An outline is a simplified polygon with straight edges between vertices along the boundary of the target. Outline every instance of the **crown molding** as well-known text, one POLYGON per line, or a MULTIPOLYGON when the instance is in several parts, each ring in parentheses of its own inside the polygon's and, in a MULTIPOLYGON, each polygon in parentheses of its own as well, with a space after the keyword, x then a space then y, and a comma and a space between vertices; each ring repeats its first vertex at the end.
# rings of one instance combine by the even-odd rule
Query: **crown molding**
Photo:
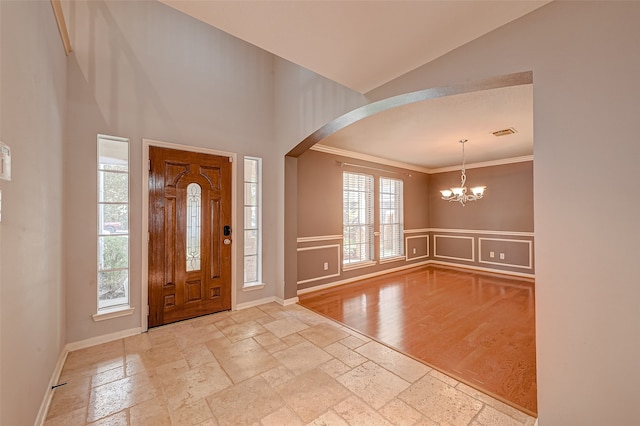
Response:
MULTIPOLYGON (((524 156, 501 159, 483 162, 473 163, 469 164, 465 164, 465 169, 469 169, 502 165, 533 161, 534 157, 532 154, 528 156, 524 156)), ((429 169, 430 174, 440 173, 452 171, 457 171, 461 169, 461 165, 452 166, 439 168, 429 169)))
POLYGON ((342 149, 320 144, 315 144, 310 149, 312 150, 345 157, 367 161, 389 166, 425 173, 429 173, 429 169, 422 167, 402 162, 387 159, 370 155, 342 149))
MULTIPOLYGON (((461 165, 451 166, 439 168, 427 168, 393 160, 333 147, 321 144, 316 144, 308 149, 320 152, 366 161, 373 162, 379 164, 430 174, 440 173, 452 171, 456 171, 461 169, 461 165)), ((468 164, 465 164, 465 168, 469 169, 494 166, 510 164, 531 161, 534 159, 533 155, 502 159, 468 164)))

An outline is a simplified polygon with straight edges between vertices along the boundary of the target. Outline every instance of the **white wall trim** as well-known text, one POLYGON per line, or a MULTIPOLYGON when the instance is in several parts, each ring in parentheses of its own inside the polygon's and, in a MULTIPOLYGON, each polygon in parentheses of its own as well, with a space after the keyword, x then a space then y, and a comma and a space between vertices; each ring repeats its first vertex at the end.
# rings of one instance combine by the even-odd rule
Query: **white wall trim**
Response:
POLYGON ((430 228, 427 230, 431 232, 452 233, 461 233, 476 234, 493 235, 516 236, 529 237, 533 237, 536 235, 532 232, 509 231, 483 230, 459 229, 435 228, 430 228))
POLYGON ((65 350, 69 352, 94 346, 105 343, 139 334, 145 331, 140 326, 135 328, 129 329, 94 337, 80 341, 69 343, 65 346, 65 350))
POLYGON ((459 236, 445 235, 435 234, 433 236, 434 246, 434 250, 433 257, 443 258, 447 259, 467 261, 475 262, 475 238, 470 236, 459 236), (451 256, 439 255, 437 253, 437 237, 443 238, 460 239, 469 239, 471 242, 471 258, 463 258, 451 256))
POLYGON ((427 265, 429 261, 425 261, 401 266, 371 273, 364 275, 360 275, 356 277, 346 279, 304 289, 299 289, 298 292, 299 295, 319 290, 325 289, 352 282, 364 279, 371 278, 382 275, 416 267, 427 265))
POLYGON ((420 229, 406 229, 402 232, 405 234, 420 233, 426 233, 430 231, 432 229, 428 228, 422 228, 420 229))
POLYGON ((461 264, 450 262, 433 260, 429 260, 427 264, 446 266, 480 271, 482 272, 495 273, 497 274, 514 276, 518 277, 535 279, 535 274, 523 273, 499 269, 481 267, 474 265, 461 264))
POLYGON ((297 243, 303 243, 312 242, 325 241, 336 240, 340 239, 341 240, 343 239, 343 235, 325 235, 321 236, 299 237, 297 239, 297 243))
POLYGON ((135 307, 128 307, 128 306, 123 309, 122 307, 116 309, 110 310, 105 310, 92 315, 94 322, 97 322, 115 318, 132 315, 135 310, 135 307))
POLYGON ((267 285, 264 283, 253 283, 249 285, 246 285, 248 284, 243 285, 242 290, 244 292, 249 292, 258 290, 262 289, 267 285))
POLYGON ((310 149, 312 150, 340 156, 372 162, 398 168, 420 172, 425 173, 429 173, 429 169, 419 166, 387 159, 366 154, 359 153, 351 151, 320 144, 315 144, 310 149))
POLYGON ((258 306, 274 302, 282 306, 287 306, 298 303, 299 300, 297 296, 293 298, 287 299, 282 299, 278 297, 274 296, 263 298, 258 300, 241 303, 236 306, 236 310, 240 310, 258 306))
POLYGON ((315 246, 302 248, 298 248, 297 251, 299 252, 303 251, 318 250, 333 248, 336 248, 337 252, 337 264, 336 262, 337 273, 326 275, 322 275, 317 277, 311 278, 304 280, 297 281, 298 285, 306 283, 325 279, 340 276, 341 273, 340 270, 341 259, 340 254, 340 244, 335 244, 333 245, 329 245, 315 246))
POLYGON ((306 251, 319 249, 334 248, 340 248, 340 245, 338 244, 330 244, 332 245, 313 246, 309 247, 297 248, 297 251, 306 251))
POLYGON ((275 296, 272 296, 264 298, 247 302, 240 303, 236 305, 236 309, 234 310, 241 310, 246 309, 273 302, 277 301, 276 300, 275 296))
POLYGON ((297 296, 289 299, 283 299, 276 297, 275 298, 275 302, 279 304, 284 307, 285 306, 287 306, 295 304, 299 302, 299 298, 297 296))
POLYGON ((419 235, 417 236, 411 236, 405 237, 405 259, 406 261, 410 261, 423 258, 427 258, 429 255, 429 250, 430 246, 429 241, 429 235, 419 235), (408 240, 411 239, 416 239, 418 238, 425 238, 426 240, 426 254, 422 256, 410 257, 408 244, 408 240))
MULTIPOLYGON (((474 234, 495 235, 514 236, 531 237, 535 236, 535 232, 512 231, 490 230, 459 229, 440 228, 421 228, 417 229, 408 229, 402 230, 404 234, 426 233, 430 232, 453 233, 465 233, 474 234)), ((342 239, 343 235, 326 235, 322 236, 301 237, 297 238, 297 243, 342 239)))
POLYGON ((461 264, 443 261, 431 260, 421 262, 412 264, 401 267, 386 270, 347 279, 298 290, 296 294, 301 295, 338 286, 341 285, 364 279, 373 278, 377 276, 400 271, 404 269, 408 269, 421 266, 438 265, 473 270, 482 272, 493 273, 501 275, 508 275, 522 278, 535 279, 535 274, 522 273, 499 269, 479 267, 474 265, 461 264))
MULTIPOLYGON (((231 195, 232 199, 231 204, 231 229, 236 229, 237 199, 237 153, 233 152, 215 150, 208 148, 192 146, 143 138, 142 161, 142 189, 141 193, 142 201, 142 222, 141 230, 142 252, 141 293, 141 305, 146 308, 140 309, 141 321, 141 332, 148 331, 148 316, 149 312, 148 299, 148 245, 143 242, 148 239, 149 227, 148 219, 149 209, 148 197, 149 187, 149 150, 151 146, 222 156, 226 156, 232 158, 231 187, 232 191, 231 195)), ((236 279, 237 251, 232 245, 231 256, 231 308, 233 311, 236 307, 236 296, 237 286, 236 279)))
MULTIPOLYGON (((533 154, 528 156, 524 156, 501 159, 483 162, 473 163, 469 164, 465 164, 465 168, 469 169, 502 165, 511 164, 532 161, 534 160, 533 154)), ((461 165, 454 166, 429 169, 428 173, 432 174, 453 171, 457 171, 461 169, 461 165)))
POLYGON ((479 237, 478 240, 479 253, 478 260, 479 263, 489 264, 527 269, 531 270, 533 263, 533 258, 532 241, 530 240, 500 239, 502 238, 487 238, 479 237), (500 241, 520 243, 524 243, 528 244, 528 265, 522 265, 512 264, 504 262, 500 262, 482 261, 482 240, 493 241, 500 241))
POLYGON ((383 264, 401 261, 405 261, 406 259, 406 255, 401 255, 399 256, 395 256, 387 258, 382 258, 378 260, 379 264, 383 264))
MULTIPOLYGON (((440 173, 460 170, 460 165, 436 168, 428 168, 407 163, 387 159, 370 155, 342 149, 320 144, 315 144, 310 149, 316 151, 356 159, 372 162, 389 166, 430 174, 440 173)), ((475 163, 465 164, 466 169, 495 166, 502 165, 533 161, 535 156, 529 155, 527 156, 522 156, 475 163)))
POLYGON ((355 262, 357 263, 343 264, 342 266, 342 270, 346 272, 348 271, 365 268, 374 266, 378 264, 378 261, 374 260, 366 260, 368 261, 355 262))
POLYGON ((69 351, 65 346, 62 350, 58 358, 55 368, 52 373, 48 386, 45 393, 37 416, 34 425, 37 426, 43 426, 53 397, 54 391, 53 386, 57 385, 69 351))

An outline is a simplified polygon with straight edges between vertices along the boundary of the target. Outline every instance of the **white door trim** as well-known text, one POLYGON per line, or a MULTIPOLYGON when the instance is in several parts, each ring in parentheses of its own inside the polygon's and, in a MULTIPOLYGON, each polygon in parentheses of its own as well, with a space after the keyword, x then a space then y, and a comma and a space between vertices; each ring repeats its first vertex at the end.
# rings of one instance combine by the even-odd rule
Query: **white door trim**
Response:
MULTIPOLYGON (((141 314, 141 327, 143 332, 148 330, 148 314, 149 310, 148 301, 148 247, 148 243, 149 225, 148 221, 149 199, 148 195, 149 187, 149 151, 151 146, 222 156, 226 156, 232 158, 231 195, 231 224, 232 230, 236 229, 236 218, 237 187, 236 183, 237 167, 237 153, 216 150, 148 139, 143 139, 142 166, 142 213, 141 230, 142 252, 141 302, 142 306, 140 310, 141 314)), ((236 285, 235 281, 236 269, 236 249, 232 247, 231 258, 231 309, 236 310, 236 285)))

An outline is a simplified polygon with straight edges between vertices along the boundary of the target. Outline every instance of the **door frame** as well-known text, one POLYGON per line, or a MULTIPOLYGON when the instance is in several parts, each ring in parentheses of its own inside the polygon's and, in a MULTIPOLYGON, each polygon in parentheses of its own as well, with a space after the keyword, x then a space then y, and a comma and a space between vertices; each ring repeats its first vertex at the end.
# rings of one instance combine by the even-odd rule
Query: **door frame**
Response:
MULTIPOLYGON (((220 156, 226 156, 232 158, 231 181, 231 226, 232 230, 236 230, 236 217, 237 187, 236 183, 237 169, 237 153, 179 144, 148 139, 143 138, 142 161, 142 220, 141 225, 142 257, 141 300, 141 328, 143 333, 148 330, 148 316, 149 312, 148 299, 148 247, 149 225, 148 217, 149 211, 149 162, 150 158, 149 153, 151 146, 220 156)), ((236 284, 235 279, 236 275, 237 255, 236 245, 233 245, 231 252, 231 274, 230 278, 231 292, 231 309, 236 311, 236 284)))

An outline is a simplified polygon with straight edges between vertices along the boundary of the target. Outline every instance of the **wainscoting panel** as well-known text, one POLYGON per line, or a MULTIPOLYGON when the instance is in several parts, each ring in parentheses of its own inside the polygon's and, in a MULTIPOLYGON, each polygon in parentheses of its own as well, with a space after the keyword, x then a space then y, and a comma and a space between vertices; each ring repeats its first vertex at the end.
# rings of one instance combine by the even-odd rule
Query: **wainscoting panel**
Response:
POLYGON ((522 268, 531 270, 533 266, 533 246, 532 241, 528 240, 507 239, 497 238, 482 238, 478 238, 479 259, 479 263, 522 268))
POLYGON ((409 236, 405 237, 405 247, 406 261, 421 259, 426 259, 429 255, 429 235, 417 235, 415 236, 409 236))
POLYGON ((433 257, 453 260, 475 262, 475 250, 474 237, 468 236, 449 235, 433 234, 433 241, 434 250, 433 257))
POLYGON ((297 249, 298 255, 298 285, 334 277, 340 276, 341 258, 341 244, 326 245, 305 247, 297 249))

